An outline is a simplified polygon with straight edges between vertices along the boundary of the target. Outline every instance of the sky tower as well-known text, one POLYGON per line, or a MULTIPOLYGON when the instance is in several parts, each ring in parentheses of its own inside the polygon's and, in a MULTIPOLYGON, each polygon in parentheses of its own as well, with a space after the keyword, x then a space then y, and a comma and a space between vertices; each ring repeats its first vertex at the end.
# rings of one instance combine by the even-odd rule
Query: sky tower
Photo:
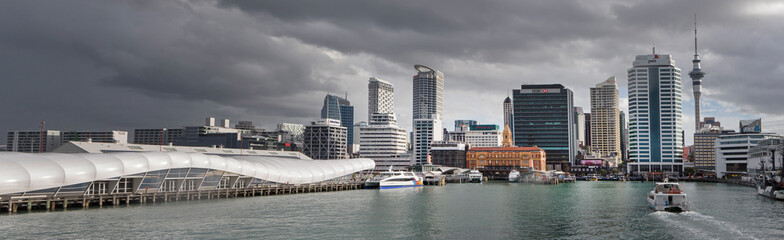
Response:
POLYGON ((702 79, 706 73, 701 70, 700 63, 701 61, 697 52, 697 28, 696 15, 695 13, 694 22, 695 27, 694 32, 695 36, 694 41, 694 59, 692 60, 693 64, 693 70, 689 74, 690 78, 692 79, 694 99, 695 103, 695 132, 698 132, 700 128, 699 124, 701 120, 700 109, 700 100, 702 84, 702 79))

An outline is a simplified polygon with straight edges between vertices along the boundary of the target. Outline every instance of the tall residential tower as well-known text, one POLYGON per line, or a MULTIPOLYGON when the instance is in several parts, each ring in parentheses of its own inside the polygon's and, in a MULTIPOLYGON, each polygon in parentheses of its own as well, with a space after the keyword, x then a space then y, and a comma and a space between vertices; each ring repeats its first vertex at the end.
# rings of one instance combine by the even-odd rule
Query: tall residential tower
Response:
POLYGON ((394 113, 394 89, 392 84, 379 78, 371 77, 368 84, 368 122, 372 118, 373 113, 394 113))
POLYGON ((414 157, 414 163, 426 163, 431 142, 443 140, 444 95, 444 76, 442 72, 433 69, 426 66, 418 64, 414 66, 418 73, 413 76, 413 134, 412 145, 414 157))
POLYGON ((629 110, 630 162, 627 166, 629 172, 639 174, 655 171, 674 172, 682 172, 682 139, 683 129, 682 124, 681 71, 676 67, 671 55, 655 54, 655 48, 652 54, 636 56, 632 68, 628 69, 629 110))
POLYGON ((591 129, 591 151, 599 151, 601 156, 610 156, 615 161, 613 165, 617 166, 620 162, 621 156, 621 141, 619 107, 619 92, 617 86, 615 77, 613 76, 591 88, 590 87, 591 109, 592 119, 590 127, 591 129))

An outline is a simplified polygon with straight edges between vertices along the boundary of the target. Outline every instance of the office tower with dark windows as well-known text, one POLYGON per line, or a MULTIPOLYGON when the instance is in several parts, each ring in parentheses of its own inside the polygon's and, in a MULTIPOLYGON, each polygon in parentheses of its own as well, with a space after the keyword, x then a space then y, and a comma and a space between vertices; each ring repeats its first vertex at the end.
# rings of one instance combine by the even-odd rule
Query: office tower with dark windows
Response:
POLYGON ((682 130, 682 103, 681 70, 676 67, 671 55, 661 54, 655 54, 655 48, 652 54, 636 56, 632 68, 628 69, 629 127, 630 162, 627 166, 630 173, 639 174, 656 171, 671 172, 681 172, 683 164, 682 159, 682 130))
MULTIPOLYGON (((350 102, 347 98, 343 98, 333 95, 329 94, 325 97, 323 106, 321 112, 321 119, 332 119, 339 120, 343 127, 347 128, 347 146, 351 147, 353 144, 353 136, 354 114, 354 108, 350 102)), ((348 150, 351 152, 351 149, 348 150)))
POLYGON ((546 162, 548 170, 568 170, 569 165, 574 163, 577 152, 577 138, 576 127, 574 123, 575 113, 573 103, 573 95, 572 91, 560 84, 542 84, 538 85, 522 85, 520 89, 513 90, 514 130, 513 133, 515 146, 524 147, 537 147, 546 151, 546 162))

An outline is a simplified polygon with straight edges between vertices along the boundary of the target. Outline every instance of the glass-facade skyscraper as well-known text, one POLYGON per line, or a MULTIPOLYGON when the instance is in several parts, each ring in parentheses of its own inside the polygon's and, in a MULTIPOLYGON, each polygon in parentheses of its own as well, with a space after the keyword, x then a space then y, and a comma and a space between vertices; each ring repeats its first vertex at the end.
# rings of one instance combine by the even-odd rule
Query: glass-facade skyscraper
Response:
POLYGON ((542 85, 522 85, 520 89, 513 90, 513 133, 515 146, 530 147, 536 146, 546 151, 547 170, 568 170, 570 164, 574 163, 577 150, 577 142, 576 127, 573 123, 575 116, 572 91, 560 84, 546 84, 542 85))
POLYGON ((342 98, 334 95, 328 94, 324 100, 324 104, 321 110, 321 119, 335 119, 341 121, 341 126, 346 127, 347 131, 347 145, 350 150, 353 143, 353 140, 354 108, 346 98, 342 98))
POLYGON ((671 55, 656 54, 654 50, 653 54, 636 56, 632 68, 628 69, 629 125, 629 157, 628 172, 636 174, 640 174, 653 171, 678 172, 682 171, 682 160, 683 146, 681 70, 676 67, 671 55))

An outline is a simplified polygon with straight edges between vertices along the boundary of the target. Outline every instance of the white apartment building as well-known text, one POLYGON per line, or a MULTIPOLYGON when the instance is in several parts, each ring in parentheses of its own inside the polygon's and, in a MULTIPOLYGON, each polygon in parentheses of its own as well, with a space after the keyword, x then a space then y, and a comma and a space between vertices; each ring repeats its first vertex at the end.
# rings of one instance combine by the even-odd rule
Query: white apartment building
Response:
POLYGON ((61 145, 61 132, 56 130, 33 130, 29 131, 13 131, 7 133, 7 142, 6 151, 17 152, 37 153, 40 152, 50 152, 61 145))
POLYGON ((465 132, 465 142, 470 148, 479 147, 500 147, 502 143, 502 131, 498 125, 493 125, 483 124, 481 125, 475 125, 470 127, 469 131, 465 132))
POLYGON ((373 113, 394 113, 394 88, 392 84, 379 78, 371 77, 368 84, 368 119, 371 119, 373 113))

